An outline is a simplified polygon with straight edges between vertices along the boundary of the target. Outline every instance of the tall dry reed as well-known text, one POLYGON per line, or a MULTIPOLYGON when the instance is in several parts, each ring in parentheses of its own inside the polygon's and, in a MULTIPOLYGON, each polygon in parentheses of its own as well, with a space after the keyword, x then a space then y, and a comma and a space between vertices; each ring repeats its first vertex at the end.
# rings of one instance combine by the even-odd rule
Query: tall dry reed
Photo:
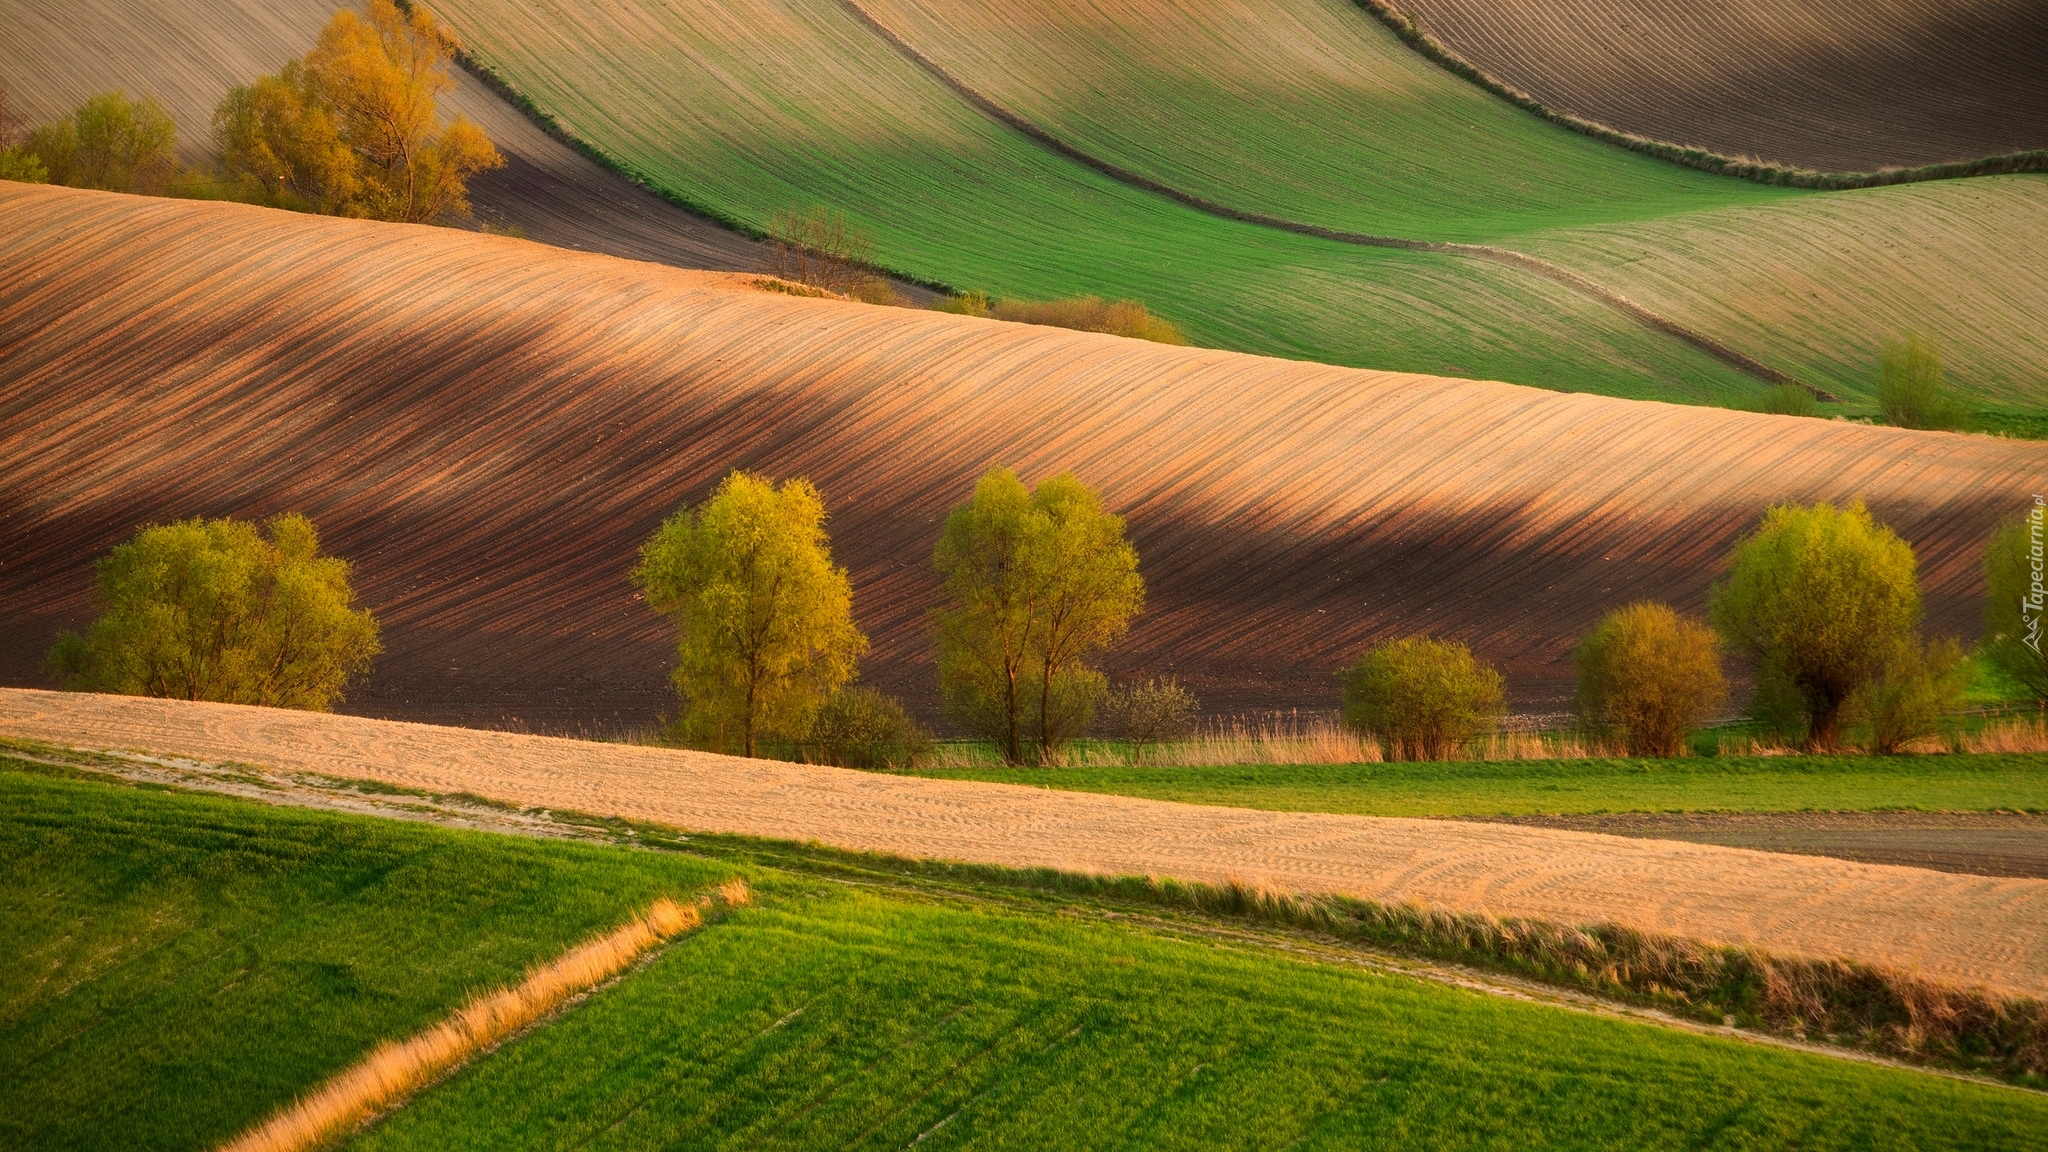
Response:
POLYGON ((448 1019, 403 1042, 385 1042, 363 1059, 224 1147, 230 1152, 292 1152, 317 1146, 404 1099, 583 992, 620 973, 654 947, 703 924, 706 911, 750 904, 752 895, 745 882, 736 878, 723 884, 714 895, 684 906, 664 897, 620 928, 592 939, 529 974, 520 984, 477 996, 448 1019))
POLYGON ((2048 720, 2038 714, 2034 716, 2023 716, 1992 719, 1976 732, 1963 735, 1959 742, 1962 750, 1974 753, 2048 753, 2048 720))

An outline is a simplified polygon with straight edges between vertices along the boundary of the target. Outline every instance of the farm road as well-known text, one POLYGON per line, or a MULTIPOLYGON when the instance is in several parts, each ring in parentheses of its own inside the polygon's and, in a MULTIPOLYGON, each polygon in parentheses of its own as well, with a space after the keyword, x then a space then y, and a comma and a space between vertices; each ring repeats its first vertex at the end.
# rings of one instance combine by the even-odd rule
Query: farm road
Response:
POLYGON ((1300 893, 1340 893, 1452 909, 1580 923, 1610 921, 1646 930, 1816 957, 1846 956, 1913 969, 1933 978, 2035 996, 2048 995, 2048 881, 1971 876, 1702 845, 1493 824, 1241 810, 1009 786, 909 778, 669 750, 248 707, 24 690, 0 690, 0 735, 78 746, 242 762, 666 824, 690 830, 772 837, 920 857, 1117 874, 1150 874, 1214 883, 1235 879, 1300 893))

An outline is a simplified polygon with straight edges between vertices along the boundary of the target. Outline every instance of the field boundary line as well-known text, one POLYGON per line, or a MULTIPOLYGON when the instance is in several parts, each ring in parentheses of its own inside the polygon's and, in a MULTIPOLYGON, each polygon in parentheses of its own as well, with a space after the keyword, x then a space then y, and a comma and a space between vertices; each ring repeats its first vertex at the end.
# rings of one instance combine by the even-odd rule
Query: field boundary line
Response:
MULTIPOLYGON (((767 842, 768 854, 739 845, 752 863, 813 875, 839 885, 915 895, 930 900, 1025 907, 1024 893, 1094 895, 1110 905, 1062 905, 1090 919, 1173 935, 1268 949, 1316 963, 1330 963, 1578 1012, 2026 1092, 2043 1093, 2042 1088, 1933 1061, 1913 1061, 1879 1051, 1781 1033, 1768 1025, 1715 1023, 1559 981, 1417 952, 1405 952, 1285 916, 1233 922, 1185 902, 1125 901, 1096 874, 1065 873, 1066 884, 1032 884, 1027 870, 968 865, 957 879, 946 862, 936 862, 946 875, 906 874, 860 863, 868 853, 813 844, 767 842), (974 873, 988 868, 1020 877, 1007 898, 975 882, 974 873)), ((243 764, 49 745, 0 740, 0 756, 89 775, 317 811, 333 811, 538 839, 564 839, 651 851, 688 851, 692 841, 710 845, 733 839, 557 810, 518 810, 479 798, 409 789, 357 790, 350 779, 243 764)), ((801 1006, 768 1028, 773 1032, 805 1010, 801 1006)), ((1238 886, 1257 906, 1267 894, 1238 886)), ((881 854, 882 859, 918 865, 918 860, 881 854)))
POLYGON ((1536 97, 1486 72, 1421 27, 1413 15, 1380 0, 1354 0, 1355 4, 1386 26, 1396 37, 1432 63, 1531 114, 1601 142, 1684 167, 1770 185, 1826 190, 1848 190, 1981 176, 2048 172, 2048 149, 2033 149, 1963 160, 1861 172, 1822 172, 1790 165, 1742 159, 1702 148, 1685 146, 1622 130, 1589 118, 1551 108, 1536 97))
POLYGON ((922 70, 982 113, 1052 152, 1119 182, 1219 218, 1352 245, 1454 255, 1494 262, 1548 279, 1683 342, 1741 372, 1767 384, 1800 386, 1821 401, 1840 402, 1835 394, 1781 372, 1732 347, 1646 307, 1578 273, 1540 258, 1492 245, 1436 241, 1350 231, 1234 208, 1154 179, 1097 156, 1066 141, 972 87, 889 28, 856 0, 837 0, 842 9, 922 70))
POLYGON ((318 1146, 366 1121, 403 1105, 413 1095, 615 977, 674 939, 704 926, 712 915, 751 903, 751 892, 743 880, 735 878, 687 905, 662 896, 616 929, 597 935, 532 971, 517 985, 477 995, 450 1016, 402 1042, 387 1041, 223 1147, 223 1152, 293 1152, 318 1146))

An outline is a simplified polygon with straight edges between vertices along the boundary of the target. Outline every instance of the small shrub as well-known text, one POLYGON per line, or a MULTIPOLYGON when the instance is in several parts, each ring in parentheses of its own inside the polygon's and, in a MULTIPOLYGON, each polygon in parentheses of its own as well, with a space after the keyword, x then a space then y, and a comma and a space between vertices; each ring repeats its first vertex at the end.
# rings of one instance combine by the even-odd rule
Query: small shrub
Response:
POLYGON ((824 700, 813 715, 798 749, 804 762, 860 769, 899 769, 913 767, 929 760, 935 744, 930 733, 909 716, 898 701, 871 688, 855 686, 841 689, 824 700))
POLYGON ((1946 388, 1938 350, 1915 335, 1900 341, 1887 341, 1882 351, 1879 406, 1885 420, 1898 427, 1925 430, 1944 430, 1961 428, 1967 423, 1969 414, 1963 402, 1946 388))
POLYGON ((1093 295, 1076 298, 1050 301, 1001 301, 991 306, 987 314, 1002 320, 1103 333, 1175 345, 1186 345, 1188 341, 1175 324, 1150 314, 1143 302, 1132 300, 1107 301, 1093 295))
POLYGON ((1581 644, 1575 656, 1579 679, 1577 707, 1588 732, 1624 740, 1631 756, 1677 757, 1685 753, 1687 735, 1726 700, 1726 685, 1721 671, 1718 636, 1708 626, 1681 615, 1663 604, 1637 603, 1607 614, 1581 644))
POLYGON ((1881 676, 1865 686, 1858 702, 1868 715, 1871 728, 1869 751, 1876 754, 1893 754, 1903 750, 1914 741, 1937 734, 1944 719, 1961 710, 1972 673, 1959 641, 1952 637, 1938 639, 1924 646, 1910 639, 1898 645, 1881 676))
POLYGON ((819 206, 807 212, 783 210, 770 219, 769 237, 774 253, 774 265, 770 270, 781 279, 856 298, 874 281, 888 282, 872 270, 873 243, 865 233, 849 226, 844 216, 819 206))
POLYGON ((1477 661, 1464 644, 1419 637, 1391 641, 1371 648, 1346 674, 1344 697, 1346 723, 1379 741, 1387 760, 1438 760, 1447 758, 1475 738, 1492 730, 1502 711, 1503 680, 1497 671, 1477 661))
POLYGON ((1135 761, 1143 762, 1146 747, 1182 738, 1190 731, 1198 706, 1194 694, 1169 677, 1125 685, 1108 693, 1103 700, 1100 713, 1110 733, 1131 743, 1135 761))
POLYGON ((1811 417, 1819 416, 1818 402, 1811 391, 1797 384, 1781 384, 1770 389, 1752 403, 1746 406, 1747 410, 1765 414, 1811 417))
POLYGON ((991 300, 985 292, 971 291, 949 297, 935 306, 936 311, 985 318, 991 316, 991 300))

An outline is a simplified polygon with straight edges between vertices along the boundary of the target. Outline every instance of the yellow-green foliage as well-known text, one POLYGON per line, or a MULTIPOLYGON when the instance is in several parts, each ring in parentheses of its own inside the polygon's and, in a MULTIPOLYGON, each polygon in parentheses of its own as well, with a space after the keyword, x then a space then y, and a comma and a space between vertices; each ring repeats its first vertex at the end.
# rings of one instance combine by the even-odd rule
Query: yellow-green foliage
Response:
POLYGON ((1577 707, 1589 731, 1621 738, 1632 756, 1676 757, 1684 753, 1685 737, 1725 701, 1726 687, 1720 664, 1719 639, 1711 628, 1658 603, 1640 602, 1609 613, 1583 641, 1574 655, 1579 677, 1577 707))
POLYGON ((1922 646, 1915 637, 1899 642, 1885 665, 1883 673, 1864 686, 1857 703, 1867 713, 1871 732, 1868 751, 1885 756, 1903 751, 1913 742, 1936 734, 1946 718, 1962 709, 1972 673, 1959 639, 1944 636, 1922 646))
POLYGON ((264 535, 244 521, 196 519, 146 528, 98 564, 97 598, 102 612, 84 634, 66 633, 49 656, 51 668, 66 689, 325 710, 340 701, 345 683, 380 651, 377 626, 369 611, 354 609, 347 561, 319 555, 315 526, 304 516, 289 513, 267 522, 264 535))
POLYGON ((2043 655, 2044 618, 2048 618, 2048 508, 2038 503, 2024 516, 2008 520, 1995 531, 1988 546, 1983 565, 1986 584, 1984 639, 1979 650, 1988 662, 2027 690, 2037 701, 2048 702, 2048 656, 2043 655))
POLYGON ((27 140, 27 123, 14 111, 5 83, 0 81, 0 179, 26 183, 46 183, 50 175, 41 161, 24 147, 27 140))
MULTIPOLYGON (((123 192, 161 193, 177 172, 175 123, 153 98, 131 100, 119 90, 91 97, 70 115, 29 131, 23 151, 28 161, 42 168, 48 181, 71 186, 123 192)), ((23 159, 10 162, 18 170, 29 170, 23 159)))
POLYGON ((840 689, 825 699, 815 711, 799 750, 804 761, 861 769, 911 769, 929 761, 934 743, 931 734, 906 713, 900 702, 871 688, 857 686, 840 689))
POLYGON ((1144 589, 1136 551, 1125 538, 1123 518, 1104 512, 1094 492, 1070 473, 1052 477, 1031 491, 1010 469, 998 467, 982 476, 970 501, 950 512, 933 558, 943 582, 945 602, 934 614, 940 682, 950 712, 968 728, 998 741, 1007 762, 1021 763, 1025 741, 1035 742, 1040 760, 1049 760, 1064 742, 1085 731, 1107 683, 1088 662, 1119 640, 1143 605, 1144 589))
POLYGON ((1908 543, 1872 518, 1860 500, 1843 510, 1830 504, 1773 506, 1756 531, 1735 544, 1728 578, 1713 590, 1713 622, 1730 644, 1758 662, 1756 715, 1789 734, 1803 734, 1810 750, 1829 751, 1839 747, 1844 705, 1891 662, 1899 645, 1910 641, 1921 614, 1914 556, 1908 543))
POLYGON ((1962 404, 1945 386, 1939 351, 1915 334, 1902 340, 1887 341, 1881 353, 1881 375, 1878 403, 1886 421, 1900 427, 1919 429, 1951 429, 1963 427, 1967 420, 1967 413, 1962 404))
POLYGON ((1050 301, 1000 301, 989 307, 983 298, 984 312, 977 313, 1004 320, 1110 334, 1183 346, 1189 342, 1176 325, 1150 314, 1143 302, 1128 299, 1109 302, 1093 295, 1050 301))
POLYGON ((503 159, 479 128, 460 116, 443 126, 437 98, 454 86, 447 69, 456 43, 423 6, 404 14, 389 0, 366 0, 362 17, 347 9, 337 12, 311 51, 276 74, 232 90, 215 112, 214 131, 224 173, 252 197, 296 209, 393 221, 422 222, 468 215, 467 180, 474 173, 503 166, 503 159))
POLYGON ((1496 670, 1476 660, 1465 644, 1415 636, 1386 642, 1369 649, 1344 677, 1345 722, 1379 741, 1388 760, 1438 760, 1447 758, 1471 740, 1491 730, 1503 711, 1503 679, 1496 670))
POLYGON ((665 521, 644 547, 632 578, 652 608, 675 621, 680 634, 674 681, 684 703, 680 734, 693 746, 753 755, 762 737, 794 740, 801 736, 818 702, 853 677, 868 642, 852 621, 850 582, 844 569, 832 564, 822 498, 806 479, 792 479, 780 485, 744 471, 730 474, 700 509, 683 508, 665 521))

